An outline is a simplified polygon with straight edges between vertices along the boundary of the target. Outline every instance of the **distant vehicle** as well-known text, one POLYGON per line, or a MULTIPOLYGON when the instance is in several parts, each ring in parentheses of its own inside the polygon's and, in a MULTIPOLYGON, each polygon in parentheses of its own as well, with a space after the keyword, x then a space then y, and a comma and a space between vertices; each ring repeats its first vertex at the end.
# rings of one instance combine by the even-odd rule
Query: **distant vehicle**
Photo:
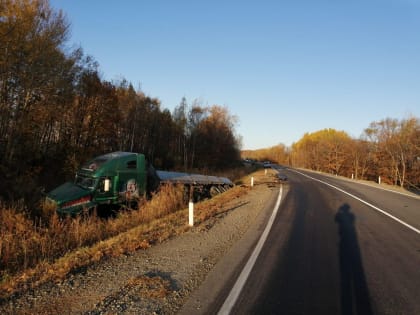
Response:
POLYGON ((83 165, 77 172, 74 182, 68 182, 56 188, 47 194, 47 202, 56 205, 58 213, 62 215, 75 215, 86 209, 92 209, 102 205, 114 205, 121 206, 125 204, 129 205, 159 189, 161 184, 183 184, 187 192, 191 191, 192 195, 196 200, 213 196, 230 188, 234 185, 228 178, 195 174, 161 171, 155 170, 142 154, 127 152, 114 152, 97 157, 83 165))
POLYGON ((286 181, 287 180, 287 176, 284 174, 278 173, 278 178, 282 181, 286 181))
POLYGON ((244 165, 254 165, 255 163, 255 161, 250 159, 244 159, 243 161, 244 165))
POLYGON ((271 168, 271 162, 267 161, 266 160, 263 164, 264 168, 271 168))

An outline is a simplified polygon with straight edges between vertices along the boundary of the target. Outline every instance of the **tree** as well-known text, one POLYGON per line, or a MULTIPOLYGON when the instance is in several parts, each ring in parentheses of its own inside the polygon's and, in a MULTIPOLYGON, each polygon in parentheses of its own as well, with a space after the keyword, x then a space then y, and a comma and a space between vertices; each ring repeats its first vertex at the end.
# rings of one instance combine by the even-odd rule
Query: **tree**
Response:
POLYGON ((187 128, 188 148, 189 152, 190 168, 193 168, 195 164, 196 147, 198 131, 198 127, 201 121, 206 114, 207 110, 199 105, 198 100, 195 100, 192 105, 188 114, 187 128))
POLYGON ((269 161, 283 165, 290 165, 290 150, 283 144, 279 144, 269 148, 253 150, 246 150, 241 152, 241 157, 261 161, 269 161))
POLYGON ((188 168, 188 155, 187 146, 188 124, 187 126, 188 120, 187 114, 188 110, 188 106, 187 101, 185 97, 183 97, 179 105, 174 109, 173 116, 173 120, 175 124, 176 141, 175 152, 176 159, 180 161, 177 162, 180 163, 182 156, 182 163, 185 170, 188 168))
POLYGON ((56 91, 56 83, 60 81, 60 77, 68 67, 62 67, 66 62, 66 58, 60 48, 67 36, 68 24, 61 12, 56 12, 51 9, 47 1, 14 0, 16 1, 2 1, 3 15, 0 24, 0 48, 2 52, 0 56, 0 110, 2 118, 0 128, 4 151, 2 157, 8 164, 15 160, 15 155, 22 155, 19 149, 30 143, 36 142, 36 137, 40 135, 44 121, 39 117, 34 122, 32 118, 34 113, 42 113, 45 103, 56 91))
POLYGON ((296 143, 292 146, 292 158, 294 165, 335 174, 347 174, 350 168, 348 165, 348 158, 350 154, 352 143, 351 138, 343 131, 339 131, 329 128, 312 133, 307 133, 296 143))
POLYGON ((26 194, 34 195, 34 191, 37 186, 36 178, 40 176, 45 155, 54 146, 54 142, 58 140, 57 129, 59 125, 57 121, 57 112, 62 112, 63 108, 69 102, 64 100, 72 89, 73 59, 69 58, 63 50, 63 45, 67 38, 69 25, 61 11, 53 11, 46 0, 5 0, 0 3, 1 14, 0 21, 0 175, 3 179, 0 185, 0 189, 12 199, 16 195, 20 197, 26 194), (25 182, 24 186, 18 183, 25 182))
POLYGON ((234 128, 237 118, 231 115, 226 107, 214 105, 208 109, 208 115, 202 120, 198 126, 196 135, 197 141, 197 165, 201 167, 216 168, 225 168, 231 166, 232 164, 240 159, 240 150, 238 141, 235 137, 234 128))
POLYGON ((361 140, 353 140, 352 145, 349 151, 350 152, 350 156, 352 163, 352 173, 355 179, 361 179, 365 178, 366 172, 367 174, 368 169, 372 167, 371 163, 370 163, 372 159, 371 154, 371 148, 370 150, 371 145, 368 141, 360 139, 361 140))
POLYGON ((372 122, 369 127, 365 131, 366 137, 376 144, 376 150, 375 152, 379 176, 395 185, 399 184, 403 188, 408 177, 413 178, 415 183, 418 176, 417 172, 418 162, 418 158, 420 154, 418 143, 418 135, 420 127, 418 119, 414 118, 400 120, 388 118, 377 122, 372 122))

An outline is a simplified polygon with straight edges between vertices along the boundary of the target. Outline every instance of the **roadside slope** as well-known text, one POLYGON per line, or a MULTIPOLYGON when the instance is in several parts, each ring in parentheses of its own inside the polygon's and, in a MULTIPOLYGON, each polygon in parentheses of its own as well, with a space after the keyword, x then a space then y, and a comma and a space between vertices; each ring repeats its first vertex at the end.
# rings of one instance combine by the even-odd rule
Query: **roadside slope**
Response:
POLYGON ((132 254, 108 259, 92 266, 79 270, 57 284, 50 282, 11 299, 0 305, 0 313, 5 314, 109 314, 113 313, 124 314, 151 314, 155 313, 172 314, 177 312, 195 289, 199 287, 206 275, 235 242, 239 240, 254 222, 259 213, 264 209, 266 200, 276 188, 276 178, 272 169, 265 177, 263 171, 255 176, 255 188, 244 187, 247 193, 223 203, 222 209, 218 209, 217 215, 201 222, 186 232, 161 243, 157 243, 147 250, 140 250, 132 254))

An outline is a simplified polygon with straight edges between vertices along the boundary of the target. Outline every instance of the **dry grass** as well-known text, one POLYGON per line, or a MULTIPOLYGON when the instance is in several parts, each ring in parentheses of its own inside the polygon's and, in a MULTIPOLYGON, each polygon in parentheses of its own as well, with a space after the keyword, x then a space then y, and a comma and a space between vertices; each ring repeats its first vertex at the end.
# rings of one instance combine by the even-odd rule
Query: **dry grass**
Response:
POLYGON ((172 292, 171 288, 171 284, 169 280, 165 279, 158 275, 150 276, 145 275, 130 279, 127 284, 127 287, 132 288, 136 288, 136 290, 141 297, 144 297, 160 299, 164 298, 172 292))
MULTIPOLYGON (((188 211, 183 204, 183 192, 182 187, 165 186, 148 202, 142 204, 140 211, 128 211, 120 213, 116 218, 105 220, 101 219, 96 216, 82 216, 71 219, 61 219, 50 209, 44 209, 42 220, 34 223, 22 209, 10 208, 3 207, 0 211, 0 298, 4 298, 16 292, 50 281, 59 281, 63 279, 71 272, 99 261, 105 257, 114 257, 124 254, 128 254, 140 249, 146 249, 152 245, 184 232, 188 230, 188 211)), ((226 211, 225 206, 228 201, 246 194, 249 189, 247 185, 233 187, 228 192, 196 205, 195 210, 195 220, 197 224, 221 212, 226 211)), ((243 182, 250 183, 250 176, 242 178, 243 182)), ((258 183, 258 176, 263 176, 263 171, 255 174, 258 183)))

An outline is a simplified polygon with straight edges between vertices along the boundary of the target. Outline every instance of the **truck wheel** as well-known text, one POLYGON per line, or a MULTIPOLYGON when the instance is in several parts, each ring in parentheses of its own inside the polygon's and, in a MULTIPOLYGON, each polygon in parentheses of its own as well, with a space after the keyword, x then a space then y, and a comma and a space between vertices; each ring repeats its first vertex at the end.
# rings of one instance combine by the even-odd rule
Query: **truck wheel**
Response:
POLYGON ((222 192, 227 192, 225 191, 229 190, 230 187, 227 185, 224 185, 220 186, 222 192))
POLYGON ((220 188, 219 186, 212 186, 210 189, 210 196, 213 197, 214 197, 219 194, 223 192, 220 188))

